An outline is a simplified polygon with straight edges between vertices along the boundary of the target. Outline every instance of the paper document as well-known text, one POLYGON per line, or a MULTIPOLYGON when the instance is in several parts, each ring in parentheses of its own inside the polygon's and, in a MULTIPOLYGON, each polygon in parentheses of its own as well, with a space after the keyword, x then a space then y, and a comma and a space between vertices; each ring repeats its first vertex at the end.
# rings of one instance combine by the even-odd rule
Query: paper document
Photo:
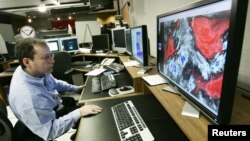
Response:
POLYGON ((137 61, 134 60, 130 61, 124 62, 124 66, 126 67, 131 66, 140 66, 140 63, 137 61))
POLYGON ((142 77, 148 84, 152 86, 153 85, 157 85, 167 83, 167 81, 162 77, 158 74, 154 75, 153 75, 142 77))
POLYGON ((106 70, 107 69, 100 68, 99 69, 95 69, 85 74, 85 75, 90 76, 96 76, 100 74, 106 70))

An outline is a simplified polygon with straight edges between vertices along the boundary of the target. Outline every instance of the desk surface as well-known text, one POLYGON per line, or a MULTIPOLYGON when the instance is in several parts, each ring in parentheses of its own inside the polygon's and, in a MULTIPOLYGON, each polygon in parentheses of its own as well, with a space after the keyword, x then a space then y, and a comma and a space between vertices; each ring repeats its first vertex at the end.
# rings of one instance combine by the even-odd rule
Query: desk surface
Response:
POLYGON ((168 139, 173 139, 182 141, 187 140, 186 136, 182 132, 173 120, 168 114, 158 101, 155 99, 153 95, 142 95, 140 96, 136 96, 123 98, 119 98, 110 100, 86 102, 86 104, 95 104, 101 106, 104 110, 99 114, 94 116, 86 117, 82 118, 77 132, 76 141, 80 141, 84 140, 91 141, 119 141, 119 136, 117 130, 112 113, 111 107, 124 101, 131 100, 135 106, 154 137, 158 141, 162 141, 168 139))
MULTIPOLYGON (((199 140, 199 141, 203 140, 207 140, 208 133, 207 129, 208 125, 213 124, 205 115, 201 113, 199 118, 194 118, 181 115, 182 110, 185 102, 180 96, 166 91, 161 90, 168 85, 166 84, 161 84, 163 85, 153 86, 148 86, 149 89, 162 105, 173 119, 174 119, 177 124, 182 130, 190 140, 195 140, 193 141, 199 140)), ((249 99, 242 97, 237 91, 235 98, 234 106, 232 114, 231 123, 232 124, 250 124, 250 99, 249 99)))
MULTIPOLYGON (((89 76, 86 81, 86 86, 81 95, 79 102, 79 104, 81 104, 88 100, 92 100, 108 97, 110 97, 108 93, 108 90, 106 90, 102 92, 94 94, 92 92, 92 78, 94 77, 89 76)), ((123 86, 129 86, 127 85, 133 86, 132 80, 130 76, 128 74, 126 70, 124 70, 120 72, 120 74, 115 76, 115 77, 117 84, 117 88, 123 86)))
POLYGON ((72 55, 72 57, 86 56, 97 57, 119 57, 119 55, 118 54, 114 54, 110 53, 112 54, 108 53, 110 54, 106 53, 80 53, 72 55))

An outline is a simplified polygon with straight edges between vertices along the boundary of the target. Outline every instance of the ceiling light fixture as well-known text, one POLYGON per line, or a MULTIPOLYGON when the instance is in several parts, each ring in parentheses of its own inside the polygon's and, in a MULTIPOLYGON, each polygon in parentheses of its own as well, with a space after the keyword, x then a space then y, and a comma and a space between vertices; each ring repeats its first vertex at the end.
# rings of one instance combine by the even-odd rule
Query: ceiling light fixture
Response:
POLYGON ((41 4, 39 5, 38 10, 39 12, 43 12, 44 13, 47 9, 45 5, 44 0, 41 0, 41 4))
POLYGON ((51 0, 51 2, 55 5, 59 6, 60 4, 60 0, 51 0))

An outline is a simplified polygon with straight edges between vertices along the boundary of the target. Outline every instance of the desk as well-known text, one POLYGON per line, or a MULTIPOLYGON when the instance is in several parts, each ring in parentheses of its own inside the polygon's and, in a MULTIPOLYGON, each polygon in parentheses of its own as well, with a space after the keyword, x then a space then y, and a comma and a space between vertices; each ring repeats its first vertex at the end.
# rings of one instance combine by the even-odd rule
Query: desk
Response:
POLYGON ((84 141, 82 140, 91 141, 119 141, 119 136, 117 130, 112 113, 111 108, 112 106, 128 100, 131 100, 135 106, 154 137, 158 141, 175 140, 183 141, 188 140, 173 120, 167 113, 160 103, 155 99, 153 95, 142 95, 140 96, 126 97, 110 100, 98 101, 86 102, 86 104, 95 104, 101 106, 104 110, 99 114, 94 116, 86 117, 81 119, 76 138, 76 141, 84 141))
MULTIPOLYGON (((137 72, 142 68, 134 67, 130 66, 132 67, 125 67, 128 72, 132 78, 135 90, 135 92, 144 92, 144 91, 143 87, 144 83, 142 79, 142 75, 137 74, 137 72)), ((157 72, 156 66, 153 66, 152 65, 153 69, 143 75, 144 76, 146 76, 154 74, 157 72)), ((120 61, 124 64, 125 61, 126 63, 129 59, 129 56, 120 56, 119 59, 120 57, 120 61)))
MULTIPOLYGON (((168 92, 161 90, 168 85, 167 84, 163 84, 161 85, 153 86, 149 86, 147 85, 148 88, 152 93, 158 100, 165 109, 174 120, 181 129, 189 139, 189 140, 198 141, 202 141, 207 140, 208 132, 208 125, 214 124, 205 116, 205 115, 201 113, 199 119, 185 116, 182 116, 181 114, 185 101, 178 95, 168 92)), ((235 100, 232 115, 231 124, 250 124, 250 99, 247 99, 241 96, 238 91, 236 91, 235 100)))
MULTIPOLYGON (((120 96, 112 97, 110 97, 107 90, 104 91, 99 93, 93 94, 91 90, 92 88, 92 78, 94 77, 89 76, 86 81, 85 85, 86 85, 85 89, 83 90, 78 103, 81 105, 85 103, 87 101, 94 101, 106 99, 113 99, 120 96)), ((116 75, 115 78, 117 83, 117 87, 125 86, 128 85, 132 85, 133 83, 131 78, 126 70, 120 72, 120 75, 116 75)), ((121 95, 124 96, 122 97, 131 96, 131 94, 127 94, 125 95, 121 95)), ((134 93, 133 95, 142 94, 140 93, 134 93)))

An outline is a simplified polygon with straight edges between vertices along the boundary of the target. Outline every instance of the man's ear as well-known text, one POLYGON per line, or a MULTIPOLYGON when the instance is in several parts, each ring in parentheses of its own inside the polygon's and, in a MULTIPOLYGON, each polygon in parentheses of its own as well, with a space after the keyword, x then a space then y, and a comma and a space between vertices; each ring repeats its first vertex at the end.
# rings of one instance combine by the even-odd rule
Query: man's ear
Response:
POLYGON ((23 64, 27 67, 28 67, 30 63, 30 59, 28 58, 23 58, 23 64))

